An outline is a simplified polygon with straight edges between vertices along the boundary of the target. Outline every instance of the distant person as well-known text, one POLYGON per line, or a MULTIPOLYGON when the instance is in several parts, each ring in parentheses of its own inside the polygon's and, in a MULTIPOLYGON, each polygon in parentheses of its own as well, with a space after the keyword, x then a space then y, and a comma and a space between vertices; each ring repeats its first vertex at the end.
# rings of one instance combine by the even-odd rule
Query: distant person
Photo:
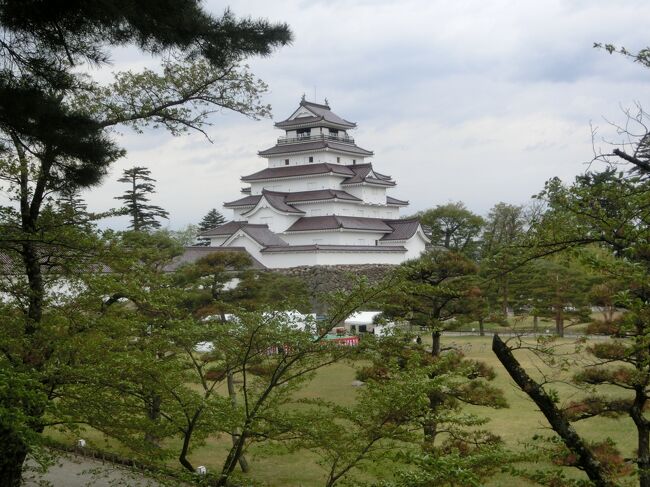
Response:
POLYGON ((422 344, 422 340, 420 336, 421 335, 417 335, 415 340, 418 345, 422 344))

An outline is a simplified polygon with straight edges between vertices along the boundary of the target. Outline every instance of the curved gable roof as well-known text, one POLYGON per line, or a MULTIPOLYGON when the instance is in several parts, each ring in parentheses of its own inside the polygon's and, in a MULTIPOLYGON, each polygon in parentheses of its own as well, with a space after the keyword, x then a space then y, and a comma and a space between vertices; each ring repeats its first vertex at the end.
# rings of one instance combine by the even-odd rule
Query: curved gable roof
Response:
POLYGON ((214 228, 205 231, 198 234, 198 236, 203 237, 216 237, 223 236, 227 237, 233 234, 243 226, 249 224, 245 221, 231 221, 224 224, 214 228))
MULTIPOLYGON (((305 213, 290 205, 297 203, 316 201, 324 201, 336 199, 345 201, 358 202, 363 200, 346 192, 346 191, 330 189, 322 189, 317 190, 294 192, 276 192, 267 190, 263 190, 263 194, 267 196, 267 200, 273 206, 277 201, 278 203, 275 208, 281 211, 292 212, 298 212, 305 213)), ((258 195, 252 195, 230 202, 224 203, 223 207, 232 208, 240 208, 244 207, 253 208, 258 204, 262 197, 262 193, 258 195)))
POLYGON ((278 179, 331 173, 347 177, 355 175, 347 166, 327 163, 318 163, 316 164, 286 166, 267 168, 247 176, 242 177, 241 180, 246 182, 263 180, 268 179, 278 179))
POLYGON ((295 213, 304 214, 304 212, 286 203, 286 197, 284 193, 279 193, 263 190, 263 197, 268 201, 271 206, 279 211, 290 213, 295 213))
POLYGON ((356 217, 332 215, 327 216, 303 217, 298 220, 285 231, 288 232, 313 231, 343 229, 351 230, 374 231, 384 233, 388 233, 394 230, 382 220, 377 218, 356 217))
POLYGON ((247 225, 241 229, 254 240, 264 247, 269 246, 286 246, 289 244, 283 240, 276 234, 270 230, 267 225, 247 225))
POLYGON ((245 221, 232 221, 210 230, 201 233, 198 235, 204 237, 223 236, 229 238, 241 230, 252 239, 259 244, 263 246, 274 245, 289 245, 277 235, 271 231, 266 224, 251 224, 245 221))
POLYGON ((387 195, 386 198, 386 204, 389 205, 406 206, 409 204, 408 200, 401 200, 387 195))
POLYGON ((352 165, 346 165, 355 174, 345 180, 340 184, 359 184, 364 182, 386 186, 394 186, 395 184, 391 177, 374 171, 371 163, 364 163, 366 164, 352 165))
POLYGON ((327 189, 307 191, 289 193, 285 193, 286 196, 285 201, 288 203, 294 203, 310 201, 318 201, 334 199, 338 199, 348 201, 355 201, 359 202, 363 200, 346 192, 341 190, 327 189))
POLYGON ((408 240, 414 236, 420 227, 420 223, 418 219, 404 219, 402 220, 385 220, 385 223, 391 227, 393 231, 388 234, 383 236, 380 240, 384 241, 395 240, 408 240))
POLYGON ((275 127, 287 129, 293 126, 309 123, 320 122, 325 122, 347 128, 352 128, 356 127, 356 123, 344 119, 333 112, 328 104, 319 104, 314 102, 310 102, 303 99, 300 103, 299 108, 295 110, 289 118, 275 124, 275 127), (296 113, 300 111, 302 107, 313 115, 308 116, 295 117, 296 113))
POLYGON ((258 203, 261 198, 261 195, 250 195, 245 197, 231 202, 227 202, 222 205, 225 207, 230 208, 235 207, 250 206, 254 206, 258 203))

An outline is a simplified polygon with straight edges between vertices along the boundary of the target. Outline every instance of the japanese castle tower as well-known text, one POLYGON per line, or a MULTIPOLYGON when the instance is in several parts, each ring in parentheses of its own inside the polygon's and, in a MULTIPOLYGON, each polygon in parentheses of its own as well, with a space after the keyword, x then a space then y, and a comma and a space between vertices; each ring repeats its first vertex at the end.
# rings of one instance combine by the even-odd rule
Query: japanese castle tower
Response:
POLYGON ((283 268, 310 265, 375 264, 398 264, 405 260, 419 256, 429 242, 417 219, 399 219, 400 208, 407 206, 409 202, 387 195, 396 186, 391 177, 377 172, 368 159, 374 152, 359 147, 347 132, 357 126, 333 113, 327 103, 321 104, 305 101, 304 96, 298 108, 285 120, 275 123, 275 127, 285 131, 274 146, 258 153, 269 162, 266 168, 240 178, 245 185, 240 199, 225 203, 223 207, 234 210, 234 220, 199 235, 211 242, 208 246, 244 250, 267 268, 283 268))

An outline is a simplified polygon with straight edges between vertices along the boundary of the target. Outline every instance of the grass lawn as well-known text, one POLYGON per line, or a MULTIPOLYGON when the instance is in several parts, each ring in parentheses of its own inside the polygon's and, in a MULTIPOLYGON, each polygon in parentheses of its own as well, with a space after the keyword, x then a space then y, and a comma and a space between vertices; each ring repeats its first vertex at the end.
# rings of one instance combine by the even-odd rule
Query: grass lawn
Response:
MULTIPOLYGON (((469 410, 490 419, 486 428, 501 436, 509 447, 519 450, 524 448, 523 444, 537 434, 552 435, 551 431, 542 415, 531 401, 515 386, 490 349, 491 337, 461 336, 462 337, 443 337, 443 346, 453 343, 463 349, 468 358, 479 359, 492 366, 497 374, 495 382, 504 392, 510 408, 498 410, 468 406, 469 410)), ((316 456, 310 452, 282 453, 271 455, 254 446, 248 455, 251 468, 250 479, 267 486, 321 486, 325 477, 324 470, 318 465, 316 456)), ((339 363, 320 370, 315 379, 300 392, 300 397, 320 397, 343 404, 353 402, 358 389, 352 386, 355 376, 355 369, 350 363, 339 363)), ((635 431, 631 420, 618 420, 603 418, 596 418, 577 423, 577 430, 591 440, 600 440, 610 437, 617 443, 625 456, 631 455, 635 447, 635 431)), ((231 440, 228 435, 208 439, 206 445, 196 449, 190 457, 194 465, 206 465, 211 471, 220 470, 231 440)), ((490 486, 524 486, 529 484, 524 481, 500 475, 488 482, 490 486)), ((567 384, 557 384, 556 388, 563 400, 579 398, 579 391, 567 384)), ((519 351, 516 356, 531 374, 534 369, 531 354, 519 351)), ((366 479, 387 475, 387 471, 378 467, 374 472, 360 477, 366 479)), ((90 432, 85 436, 99 447, 103 446, 100 435, 90 432)), ((576 469, 566 469, 571 475, 580 476, 576 469)), ((545 468, 544 464, 530 466, 534 468, 545 468)), ((110 444, 111 449, 120 449, 116 444, 110 444)), ((423 336, 425 343, 430 337, 423 336)), ((178 462, 170 462, 173 467, 178 462)))

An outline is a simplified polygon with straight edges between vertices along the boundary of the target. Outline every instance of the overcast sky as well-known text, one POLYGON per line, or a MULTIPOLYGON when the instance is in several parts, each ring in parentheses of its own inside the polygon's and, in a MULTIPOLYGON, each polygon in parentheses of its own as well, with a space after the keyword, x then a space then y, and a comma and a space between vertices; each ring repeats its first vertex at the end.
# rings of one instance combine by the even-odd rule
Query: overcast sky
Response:
MULTIPOLYGON (((463 201, 471 210, 485 215, 496 202, 526 203, 552 175, 568 180, 583 170, 592 153, 591 122, 605 132, 608 120, 623 121, 621 109, 639 102, 649 108, 650 71, 616 55, 592 48, 594 42, 610 42, 636 51, 650 44, 647 21, 650 17, 649 1, 548 0, 500 1, 363 0, 295 1, 242 0, 228 3, 235 14, 288 22, 296 38, 291 46, 280 49, 269 58, 248 60, 253 72, 270 85, 265 100, 272 105, 274 120, 283 120, 295 110, 302 94, 320 103, 326 96, 334 113, 359 124, 353 134, 359 146, 375 151, 372 161, 377 171, 392 175, 398 183, 391 195, 412 202, 404 214, 452 201, 463 201)), ((115 182, 125 167, 148 165, 158 182, 154 202, 170 211, 169 227, 175 229, 198 222, 209 209, 240 197, 240 176, 262 169, 266 162, 256 152, 272 146, 280 134, 271 120, 251 121, 237 114, 216 115, 209 130, 213 145, 199 135, 173 137, 162 131, 140 135, 124 132, 121 142, 129 154, 114 166, 104 185, 85 194, 91 209, 99 211, 115 206, 114 196, 124 191, 123 185, 115 182)), ((118 51, 112 69, 137 68, 149 62, 130 51, 118 51)), ((219 15, 227 4, 209 0, 207 9, 219 15)), ((115 218, 105 224, 119 229, 125 222, 115 218)))

